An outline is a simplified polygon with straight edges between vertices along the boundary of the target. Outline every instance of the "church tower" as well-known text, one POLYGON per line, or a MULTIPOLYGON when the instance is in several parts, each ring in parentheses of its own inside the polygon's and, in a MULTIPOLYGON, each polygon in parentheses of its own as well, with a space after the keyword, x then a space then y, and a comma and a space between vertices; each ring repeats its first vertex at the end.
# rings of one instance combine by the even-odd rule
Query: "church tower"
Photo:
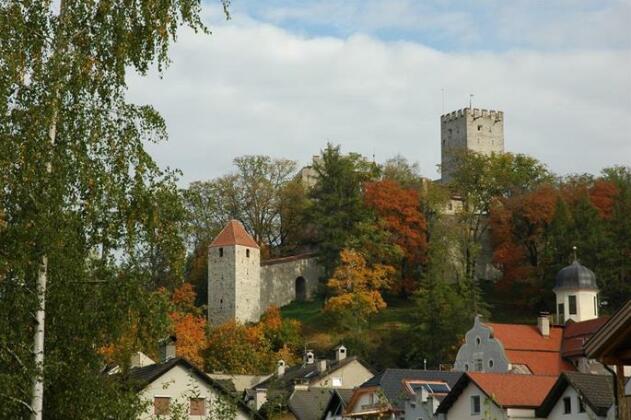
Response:
POLYGON ((504 153, 504 125, 503 112, 499 111, 471 108, 465 108, 441 116, 441 178, 444 183, 450 181, 455 168, 454 155, 463 151, 471 151, 483 154, 504 153))
POLYGON ((260 272, 260 250, 258 245, 238 220, 231 220, 209 246, 208 253, 208 317, 210 325, 218 325, 230 320, 235 320, 241 323, 258 321, 260 314, 260 295, 261 291, 260 272))
POLYGON ((596 281, 596 276, 591 270, 579 263, 575 256, 574 261, 572 264, 560 270, 557 274, 553 290, 556 297, 556 310, 557 320, 561 325, 571 319, 576 322, 584 321, 598 318, 598 294, 599 290, 596 281))

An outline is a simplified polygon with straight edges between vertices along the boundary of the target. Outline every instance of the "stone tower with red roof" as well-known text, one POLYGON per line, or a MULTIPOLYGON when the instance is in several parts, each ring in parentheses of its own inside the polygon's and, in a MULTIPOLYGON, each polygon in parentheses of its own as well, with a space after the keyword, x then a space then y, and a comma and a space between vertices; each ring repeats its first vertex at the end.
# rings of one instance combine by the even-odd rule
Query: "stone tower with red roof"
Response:
POLYGON ((238 220, 231 220, 210 245, 208 251, 208 316, 210 325, 218 325, 230 320, 235 320, 242 323, 258 321, 261 313, 260 303, 261 299, 260 250, 258 245, 238 220))

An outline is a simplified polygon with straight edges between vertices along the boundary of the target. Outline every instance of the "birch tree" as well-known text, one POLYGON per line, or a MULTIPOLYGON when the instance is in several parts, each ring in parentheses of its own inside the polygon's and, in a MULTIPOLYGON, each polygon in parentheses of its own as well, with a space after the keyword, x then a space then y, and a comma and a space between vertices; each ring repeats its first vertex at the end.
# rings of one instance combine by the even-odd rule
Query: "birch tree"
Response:
POLYGON ((102 418, 117 412, 116 417, 133 417, 134 397, 99 377, 98 348, 122 333, 122 325, 131 312, 151 316, 151 300, 145 284, 150 276, 142 263, 148 249, 162 245, 165 255, 175 258, 173 232, 159 229, 166 209, 158 204, 157 196, 177 194, 173 173, 163 172, 143 149, 146 142, 166 139, 165 122, 151 106, 130 104, 125 99, 127 71, 146 73, 154 64, 161 71, 168 62, 168 47, 183 24, 203 33, 199 0, 68 0, 54 1, 0 0, 0 199, 0 271, 0 417, 42 419, 43 413, 50 418, 102 418))

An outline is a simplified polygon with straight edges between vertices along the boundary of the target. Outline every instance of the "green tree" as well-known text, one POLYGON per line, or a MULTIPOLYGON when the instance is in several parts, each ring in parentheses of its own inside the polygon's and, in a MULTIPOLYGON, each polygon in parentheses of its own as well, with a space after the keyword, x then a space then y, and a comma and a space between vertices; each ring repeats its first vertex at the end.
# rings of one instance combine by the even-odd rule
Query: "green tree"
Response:
MULTIPOLYGON (((509 153, 485 155, 471 152, 462 152, 453 157, 457 165, 450 186, 454 195, 461 202, 462 206, 456 213, 454 221, 459 224, 461 236, 458 242, 461 248, 460 254, 463 258, 464 274, 465 281, 470 284, 469 290, 474 290, 477 286, 478 277, 481 270, 481 252, 483 248, 483 241, 488 238, 489 219, 488 215, 494 202, 499 199, 530 191, 537 186, 552 180, 552 176, 545 166, 533 158, 523 155, 514 155, 509 153)), ((474 294, 474 309, 478 304, 477 299, 474 294)))
POLYGON ((152 306, 147 290, 157 278, 170 278, 172 258, 178 254, 172 219, 176 217, 174 175, 162 172, 144 150, 145 142, 166 139, 165 123, 152 107, 133 105, 125 101, 127 70, 134 70, 144 75, 154 63, 161 70, 168 62, 168 48, 182 24, 205 32, 200 20, 200 0, 87 1, 75 2, 61 0, 58 11, 52 9, 52 1, 30 2, 6 0, 0 2, 0 204, 7 225, 0 238, 0 279, 0 417, 13 418, 70 418, 136 417, 137 396, 100 374, 104 359, 95 351, 121 336, 133 313, 157 318, 161 311, 152 306), (167 196, 169 203, 165 208, 156 204, 167 196))
POLYGON ((321 158, 314 166, 318 176, 318 181, 309 194, 312 201, 308 215, 308 219, 313 224, 314 236, 313 241, 319 248, 321 260, 329 277, 338 263, 340 251, 348 245, 350 241, 362 242, 363 233, 371 233, 367 227, 374 224, 374 216, 371 210, 366 207, 363 198, 363 182, 376 179, 379 173, 378 167, 373 163, 366 161, 361 155, 355 154, 341 155, 340 147, 329 144, 322 152, 321 158))
POLYGON ((432 240, 429 247, 428 264, 419 289, 414 295, 415 309, 415 319, 410 332, 411 344, 407 359, 411 366, 421 367, 425 359, 430 367, 437 367, 442 363, 450 363, 454 360, 464 334, 471 326, 476 313, 486 314, 486 307, 480 304, 475 309, 471 303, 472 285, 464 281, 464 269, 458 258, 454 258, 453 253, 458 251, 453 247, 458 239, 458 233, 448 219, 444 218, 434 224, 432 231, 432 240), (457 281, 453 282, 454 273, 457 281))

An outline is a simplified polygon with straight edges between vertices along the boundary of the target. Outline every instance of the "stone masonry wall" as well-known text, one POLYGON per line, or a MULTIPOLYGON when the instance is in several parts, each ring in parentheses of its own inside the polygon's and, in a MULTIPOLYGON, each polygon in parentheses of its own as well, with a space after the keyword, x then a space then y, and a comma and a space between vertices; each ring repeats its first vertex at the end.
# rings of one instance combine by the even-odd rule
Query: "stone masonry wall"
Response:
POLYGON ((235 318, 235 270, 234 247, 209 247, 208 252, 208 320, 210 325, 217 325, 225 322, 231 319, 235 318), (223 249, 223 256, 220 256, 220 249, 223 249))
POLYGON ((445 182, 449 181, 455 168, 452 156, 456 150, 468 150, 484 154, 504 152, 504 139, 503 112, 490 110, 465 108, 441 116, 441 166, 442 180, 445 182))
POLYGON ((254 322, 258 321, 261 313, 261 307, 260 303, 261 295, 261 280, 260 253, 259 249, 236 245, 236 264, 235 275, 236 289, 235 298, 237 303, 235 316, 238 321, 243 322, 254 322))
POLYGON ((282 306, 296 300, 296 282, 299 277, 304 278, 305 284, 306 300, 310 299, 314 297, 317 291, 319 283, 319 279, 324 273, 323 269, 318 263, 316 257, 312 256, 297 256, 268 261, 263 263, 261 267, 261 312, 264 312, 270 305, 282 306))

